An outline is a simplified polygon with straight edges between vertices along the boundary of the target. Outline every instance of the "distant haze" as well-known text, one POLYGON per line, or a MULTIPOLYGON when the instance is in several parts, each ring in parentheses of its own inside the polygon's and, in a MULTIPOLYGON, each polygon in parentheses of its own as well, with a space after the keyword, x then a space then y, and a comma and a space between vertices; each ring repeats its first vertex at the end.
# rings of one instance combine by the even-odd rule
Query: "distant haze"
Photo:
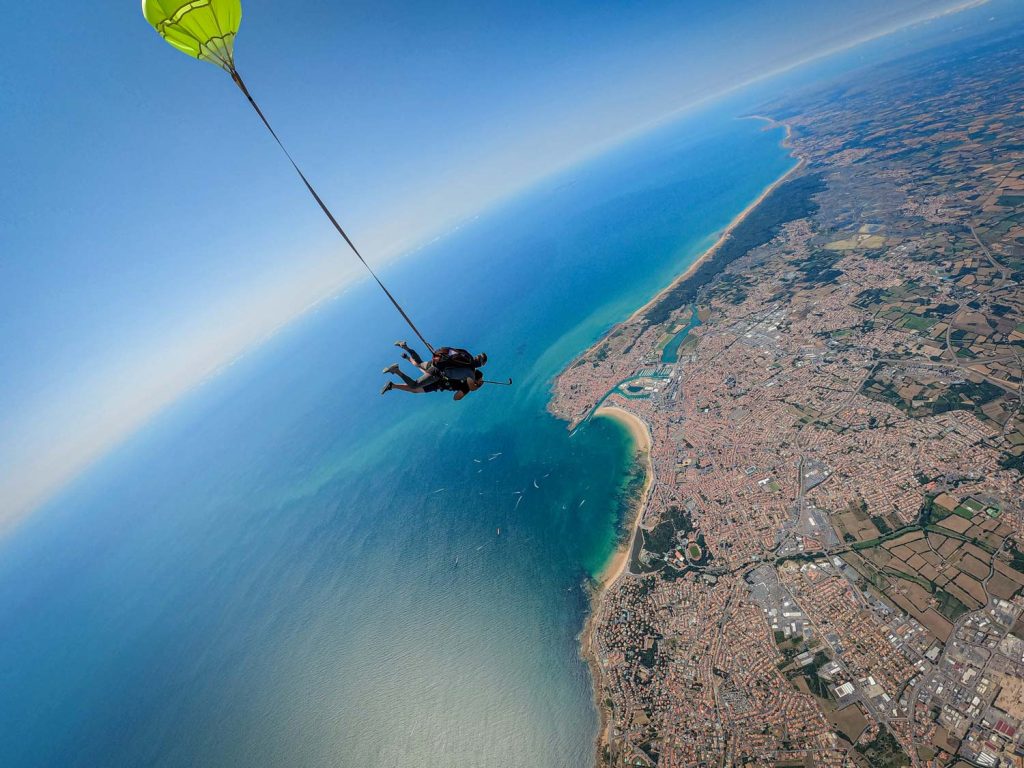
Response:
MULTIPOLYGON (((95 4, 66 7, 57 26, 30 3, 9 8, 11 27, 23 30, 0 51, 0 98, 4 104, 0 247, 0 343, 5 360, 0 385, 0 531, 22 518, 163 408, 299 314, 361 275, 222 71, 177 54, 154 34, 133 5, 95 4)), ((240 68, 292 150, 372 259, 384 263, 451 229, 457 222, 695 102, 827 53, 972 4, 891 0, 643 3, 634 8, 592 2, 439 4, 340 4, 326 0, 295 4, 248 0, 237 51, 240 68)))

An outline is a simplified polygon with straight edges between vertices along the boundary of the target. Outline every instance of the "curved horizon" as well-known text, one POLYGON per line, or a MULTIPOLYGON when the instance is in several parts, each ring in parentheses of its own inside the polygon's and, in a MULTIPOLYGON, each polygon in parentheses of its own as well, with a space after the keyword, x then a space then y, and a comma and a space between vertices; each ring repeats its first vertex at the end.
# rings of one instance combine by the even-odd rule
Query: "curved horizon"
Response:
MULTIPOLYGON (((0 479, 0 498, 6 511, 0 522, 0 530, 6 533, 88 471, 93 465, 147 425, 157 415, 325 301, 333 300, 343 291, 361 281, 357 263, 339 267, 332 256, 296 260, 297 268, 284 258, 268 275, 272 291, 252 285, 242 301, 250 306, 239 312, 227 304, 214 304, 190 317, 189 326, 155 349, 152 344, 133 357, 126 355, 76 381, 73 389, 50 398, 47 407, 48 424, 75 425, 62 433, 51 426, 32 429, 41 416, 31 412, 8 416, 8 433, 20 436, 13 445, 0 444, 0 457, 8 470, 0 479), (111 382, 129 382, 117 389, 111 382)), ((582 147, 565 159, 506 188, 473 198, 474 206, 455 212, 438 229, 420 229, 413 244, 393 246, 389 255, 375 262, 388 271, 431 244, 450 236, 468 221, 498 209, 550 180, 715 102, 773 78, 935 18, 975 7, 987 0, 976 0, 940 9, 867 36, 820 51, 679 106, 671 106, 658 117, 646 119, 595 144, 582 147)), ((335 251, 335 243, 321 232, 317 250, 335 251)))

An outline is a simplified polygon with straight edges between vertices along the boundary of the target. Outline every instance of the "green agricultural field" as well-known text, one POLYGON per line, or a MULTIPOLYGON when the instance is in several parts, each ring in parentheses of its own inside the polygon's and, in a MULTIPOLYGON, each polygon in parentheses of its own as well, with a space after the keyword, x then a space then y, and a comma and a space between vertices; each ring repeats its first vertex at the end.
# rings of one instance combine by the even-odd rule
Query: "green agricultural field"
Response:
POLYGON ((932 327, 935 323, 937 319, 931 319, 915 315, 907 314, 901 324, 903 327, 918 331, 925 331, 932 327))

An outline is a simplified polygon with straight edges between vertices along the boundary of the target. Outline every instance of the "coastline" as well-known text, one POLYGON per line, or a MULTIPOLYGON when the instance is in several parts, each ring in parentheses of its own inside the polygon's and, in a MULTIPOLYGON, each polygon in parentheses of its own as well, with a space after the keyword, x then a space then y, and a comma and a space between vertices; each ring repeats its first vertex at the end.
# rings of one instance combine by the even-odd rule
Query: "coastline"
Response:
POLYGON ((734 230, 774 191, 793 176, 805 168, 806 160, 793 154, 791 140, 792 128, 787 124, 778 122, 770 118, 751 114, 750 119, 764 120, 769 123, 767 129, 781 126, 785 127, 785 134, 781 143, 782 147, 790 150, 790 156, 797 160, 795 165, 769 185, 748 205, 732 219, 713 244, 698 257, 687 269, 636 311, 630 315, 628 319, 618 325, 637 321, 653 306, 657 304, 664 296, 692 277, 704 263, 712 259, 729 238, 734 230))
MULTIPOLYGON (((652 458, 653 440, 647 423, 637 415, 619 406, 602 405, 592 415, 613 419, 628 430, 644 464, 646 476, 642 492, 631 514, 622 521, 623 537, 594 581, 591 593, 591 608, 580 634, 580 652, 591 673, 595 706, 599 714, 599 730, 595 745, 595 766, 603 766, 602 751, 610 745, 611 713, 602 698, 603 674, 595 643, 595 631, 602 618, 606 595, 625 573, 634 543, 649 501, 654 482, 652 458)), ((732 219, 713 244, 706 250, 680 275, 628 317, 611 328, 562 370, 569 370, 571 366, 601 344, 604 339, 621 327, 637 321, 668 294, 694 276, 703 265, 713 258, 728 240, 736 228, 780 186, 802 171, 808 165, 805 159, 795 154, 791 143, 792 129, 788 124, 758 115, 748 115, 749 119, 765 120, 770 128, 781 126, 786 129, 781 144, 797 162, 792 167, 763 189, 757 197, 732 219)), ((570 428, 575 426, 573 417, 554 413, 570 422, 570 428)), ((553 389, 558 390, 557 377, 553 389)))
POLYGON ((608 730, 611 724, 608 709, 601 700, 600 693, 603 677, 597 650, 594 644, 596 626, 603 613, 604 600, 609 590, 625 573, 633 546, 640 527, 653 485, 654 476, 651 454, 653 443, 651 432, 646 422, 637 415, 618 406, 602 406, 594 412, 593 417, 602 417, 615 421, 629 433, 636 452, 635 459, 644 465, 645 479, 641 493, 634 502, 631 516, 627 516, 629 535, 621 537, 615 550, 596 578, 590 593, 591 599, 590 611, 580 635, 581 653, 590 670, 593 688, 594 702, 600 718, 596 747, 596 752, 609 743, 608 730))
POLYGON ((651 461, 651 453, 653 442, 650 430, 646 422, 638 416, 621 407, 603 405, 595 411, 594 417, 604 417, 617 422, 628 431, 636 449, 639 461, 644 465, 645 475, 644 485, 633 510, 633 520, 629 525, 630 535, 622 539, 613 554, 598 575, 596 580, 600 588, 605 589, 618 579, 625 570, 630 552, 653 481, 653 467, 651 461))

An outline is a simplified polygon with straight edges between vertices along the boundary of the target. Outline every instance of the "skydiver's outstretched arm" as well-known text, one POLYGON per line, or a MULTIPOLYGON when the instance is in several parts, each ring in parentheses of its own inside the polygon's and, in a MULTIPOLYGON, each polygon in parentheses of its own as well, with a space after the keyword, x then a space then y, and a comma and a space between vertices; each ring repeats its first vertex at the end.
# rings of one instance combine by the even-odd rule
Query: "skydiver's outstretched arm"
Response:
POLYGON ((475 391, 483 386, 482 376, 477 369, 473 374, 465 380, 467 389, 456 391, 456 392, 453 398, 456 402, 462 399, 471 392, 475 391))

